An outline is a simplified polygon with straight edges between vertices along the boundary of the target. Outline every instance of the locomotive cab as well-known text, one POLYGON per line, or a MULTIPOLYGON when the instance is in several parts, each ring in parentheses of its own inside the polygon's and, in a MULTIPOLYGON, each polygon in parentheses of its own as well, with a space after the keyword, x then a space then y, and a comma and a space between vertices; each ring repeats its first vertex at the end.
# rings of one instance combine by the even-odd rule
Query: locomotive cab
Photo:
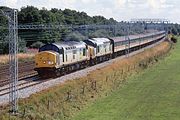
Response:
POLYGON ((38 74, 42 76, 42 75, 44 76, 45 75, 54 73, 54 72, 59 66, 63 64, 62 55, 63 57, 62 53, 62 49, 59 48, 53 44, 48 44, 43 46, 39 49, 39 53, 35 55, 35 66, 34 70, 38 72, 38 74))

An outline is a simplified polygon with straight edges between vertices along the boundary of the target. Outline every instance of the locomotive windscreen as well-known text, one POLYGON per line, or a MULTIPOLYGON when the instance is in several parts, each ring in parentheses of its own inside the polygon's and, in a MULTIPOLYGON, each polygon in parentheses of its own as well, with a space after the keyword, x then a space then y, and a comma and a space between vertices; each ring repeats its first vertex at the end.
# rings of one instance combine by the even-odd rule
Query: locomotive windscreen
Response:
POLYGON ((48 44, 43 46, 39 49, 39 52, 46 51, 54 51, 59 53, 62 54, 62 50, 61 50, 56 46, 52 44, 48 44))

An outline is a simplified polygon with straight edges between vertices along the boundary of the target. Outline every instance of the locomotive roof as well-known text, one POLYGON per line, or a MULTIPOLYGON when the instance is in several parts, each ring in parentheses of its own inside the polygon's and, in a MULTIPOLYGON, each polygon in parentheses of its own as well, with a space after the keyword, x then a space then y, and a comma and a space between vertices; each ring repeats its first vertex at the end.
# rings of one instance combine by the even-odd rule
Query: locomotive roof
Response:
POLYGON ((39 49, 39 52, 43 51, 52 50, 50 51, 55 51, 61 53, 63 48, 65 50, 70 50, 78 48, 85 48, 86 46, 86 44, 84 42, 80 41, 81 42, 73 41, 67 41, 65 42, 59 42, 55 43, 47 44, 43 46, 39 49))
POLYGON ((87 39, 90 41, 95 44, 100 45, 105 43, 109 43, 111 41, 107 38, 90 38, 92 39, 87 39))
POLYGON ((64 48, 65 50, 79 48, 84 48, 86 44, 84 42, 80 41, 81 42, 73 41, 67 41, 63 42, 51 43, 61 49, 64 48))
MULTIPOLYGON (((152 36, 152 35, 164 33, 166 31, 159 31, 161 32, 156 32, 143 34, 131 35, 129 35, 129 39, 131 40, 140 38, 145 37, 152 36)), ((109 38, 115 42, 119 42, 127 40, 127 36, 122 36, 118 37, 111 37, 109 38)))

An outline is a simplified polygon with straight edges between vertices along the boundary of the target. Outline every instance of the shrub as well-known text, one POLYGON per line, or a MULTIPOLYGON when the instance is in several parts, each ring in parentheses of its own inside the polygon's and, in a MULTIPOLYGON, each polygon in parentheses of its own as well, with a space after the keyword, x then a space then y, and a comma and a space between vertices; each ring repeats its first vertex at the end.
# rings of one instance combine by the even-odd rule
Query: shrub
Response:
POLYGON ((26 51, 26 41, 24 39, 18 38, 18 51, 21 53, 25 53, 26 51))
POLYGON ((90 34, 90 38, 99 37, 108 37, 108 33, 109 34, 106 30, 98 30, 94 32, 95 33, 90 34))
POLYGON ((65 41, 82 41, 86 39, 87 38, 80 33, 76 31, 74 32, 73 32, 69 34, 65 37, 65 41))
MULTIPOLYGON (((0 40, 0 54, 8 54, 9 52, 9 38, 7 37, 5 38, 0 40)), ((22 40, 19 36, 18 41, 18 52, 22 53, 25 52, 26 52, 26 42, 23 38, 22 40)))
POLYGON ((31 46, 31 48, 39 48, 43 46, 45 44, 39 41, 36 42, 34 42, 31 46))
POLYGON ((171 39, 171 40, 173 43, 177 43, 177 38, 175 38, 174 35, 171 39))

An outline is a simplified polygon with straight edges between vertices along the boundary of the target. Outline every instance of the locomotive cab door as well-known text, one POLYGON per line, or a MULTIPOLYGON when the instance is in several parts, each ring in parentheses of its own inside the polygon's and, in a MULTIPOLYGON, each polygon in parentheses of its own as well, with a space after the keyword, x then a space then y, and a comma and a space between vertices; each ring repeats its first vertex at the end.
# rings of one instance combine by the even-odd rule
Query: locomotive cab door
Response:
POLYGON ((88 47, 88 52, 89 50, 88 55, 89 58, 94 58, 95 56, 94 52, 94 48, 89 46, 88 47))
POLYGON ((63 63, 63 56, 64 55, 60 54, 59 59, 59 65, 62 65, 63 63))
POLYGON ((62 49, 64 48, 60 49, 58 57, 59 57, 57 61, 58 61, 58 65, 63 65, 64 63, 64 49, 62 49))

